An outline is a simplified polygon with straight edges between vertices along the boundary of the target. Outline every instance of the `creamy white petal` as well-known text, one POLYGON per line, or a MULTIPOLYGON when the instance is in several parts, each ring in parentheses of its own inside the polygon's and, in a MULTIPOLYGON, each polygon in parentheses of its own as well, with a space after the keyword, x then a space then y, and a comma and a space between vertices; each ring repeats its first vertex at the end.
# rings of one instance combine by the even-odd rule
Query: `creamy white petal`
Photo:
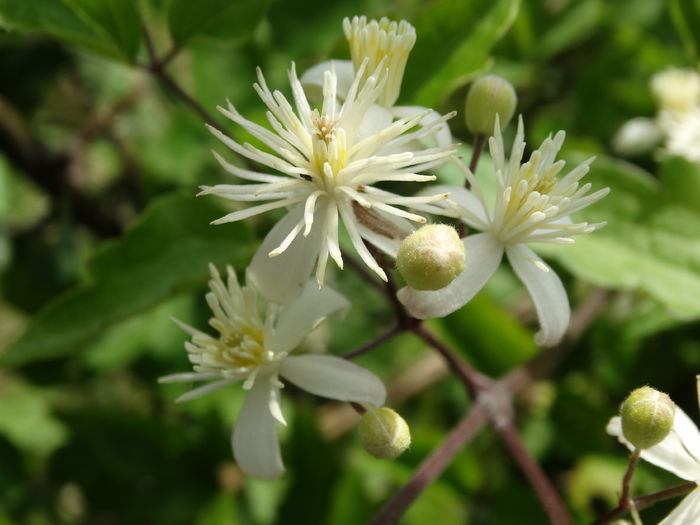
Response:
POLYGON ((311 273, 320 247, 320 225, 314 224, 308 237, 298 236, 284 252, 274 257, 269 257, 269 253, 279 246, 290 232, 301 220, 304 207, 302 203, 291 209, 284 218, 275 225, 265 238, 255 254, 248 269, 247 282, 255 287, 264 297, 273 302, 282 304, 291 301, 302 292, 311 273))
MULTIPOLYGON (((700 449, 698 445, 700 438, 700 433, 695 425, 680 407, 676 406, 673 426, 668 436, 660 443, 643 451, 641 457, 645 460, 676 475, 681 478, 690 481, 700 481, 700 449)), ((620 442, 632 450, 633 446, 623 437, 620 417, 611 418, 606 430, 609 434, 617 437, 620 442)))
POLYGON ((280 375, 287 380, 299 387, 315 395, 327 398, 350 402, 366 403, 376 406, 383 406, 386 396, 386 391, 382 381, 370 371, 349 361, 338 357, 327 355, 308 354, 304 355, 287 357, 280 365, 280 375))
POLYGON ((503 254, 503 245, 489 233, 481 233, 474 235, 469 235, 462 240, 465 248, 466 261, 464 270, 454 281, 444 288, 434 291, 421 291, 408 287, 401 288, 397 295, 410 314, 419 319, 425 319, 437 317, 443 317, 459 309, 477 294, 500 265, 503 254))
POLYGON ((460 218, 469 226, 483 231, 488 229, 490 222, 487 211, 483 202, 475 193, 461 186, 435 185, 426 190, 422 191, 421 194, 432 195, 447 193, 449 194, 448 199, 462 208, 460 211, 460 218))
POLYGON ((225 379, 204 385, 189 391, 179 397, 174 401, 177 403, 185 402, 205 395, 215 390, 229 385, 240 380, 236 378, 237 379, 225 379))
POLYGON ((392 115, 387 109, 373 103, 368 109, 359 125, 357 133, 357 137, 358 143, 363 138, 370 137, 389 127, 392 121, 392 115))
POLYGON ((273 389, 277 388, 263 378, 259 378, 248 393, 234 426, 231 439, 233 454, 240 468, 246 473, 252 476, 263 479, 275 479, 284 473, 277 431, 277 423, 270 410, 270 403, 274 398, 273 389))
POLYGON ((330 71, 334 69, 337 77, 337 90, 336 95, 342 100, 346 98, 350 87, 354 79, 354 71, 352 61, 346 60, 331 60, 316 64, 302 74, 300 78, 300 81, 309 99, 315 101, 321 101, 323 98, 323 89, 325 72, 330 71))
POLYGON ((274 352, 288 352, 296 348, 309 333, 314 328, 326 317, 350 307, 350 303, 344 296, 327 286, 319 289, 315 281, 308 281, 301 295, 295 300, 282 308, 278 315, 275 331, 275 341, 273 345, 274 352))
MULTIPOLYGON (((433 135, 438 146, 450 146, 453 142, 452 136, 449 127, 446 122, 442 122, 437 128, 433 135)), ((417 114, 424 112, 429 108, 418 106, 394 106, 391 110, 392 115, 399 118, 409 118, 417 114)), ((427 126, 443 118, 438 112, 431 110, 421 121, 421 126, 427 126)))
POLYGON ((506 247, 506 253, 514 271, 526 287, 534 303, 540 325, 540 330, 535 336, 535 343, 541 346, 553 346, 559 342, 568 328, 570 317, 570 308, 567 295, 562 283, 557 274, 538 256, 529 248, 520 244, 506 247))
POLYGON ((678 506, 665 518, 657 525, 697 525, 700 521, 700 489, 696 488, 682 500, 678 506))
POLYGON ((158 378, 158 383, 190 382, 195 381, 199 381, 213 379, 222 376, 218 373, 189 372, 186 373, 178 373, 165 376, 158 378))

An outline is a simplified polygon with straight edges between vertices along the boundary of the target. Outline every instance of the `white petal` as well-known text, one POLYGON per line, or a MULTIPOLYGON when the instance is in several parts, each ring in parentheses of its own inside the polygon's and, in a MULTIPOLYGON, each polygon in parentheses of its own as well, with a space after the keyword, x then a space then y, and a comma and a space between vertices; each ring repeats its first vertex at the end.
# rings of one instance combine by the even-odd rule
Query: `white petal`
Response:
POLYGON ((275 331, 275 341, 273 348, 275 352, 288 352, 297 347, 313 328, 326 317, 349 307, 350 303, 344 296, 327 286, 319 289, 315 281, 308 281, 301 295, 295 300, 282 308, 278 315, 275 331))
POLYGON ((319 251, 320 243, 319 225, 314 224, 308 237, 298 236, 282 254, 274 257, 269 257, 269 253, 280 245, 287 235, 301 219, 303 212, 303 204, 296 206, 280 221, 272 228, 255 254, 248 269, 247 282, 252 285, 267 299, 276 303, 285 303, 291 301, 302 292, 310 275, 319 251))
POLYGON ((302 389, 319 396, 336 400, 371 404, 375 406, 383 406, 386 396, 385 387, 378 377, 366 369, 342 358, 326 355, 309 354, 298 356, 291 356, 282 361, 280 368, 280 375, 302 389))
MULTIPOLYGON (((641 457, 645 460, 676 475, 681 478, 690 481, 700 481, 700 439, 700 433, 695 425, 680 407, 676 406, 673 426, 668 436, 660 443, 643 451, 641 457)), ((618 438, 620 442, 632 451, 633 447, 623 436, 620 416, 611 419, 606 429, 608 433, 618 438)))
POLYGON ((481 230, 487 230, 490 223, 484 203, 479 199, 475 193, 461 186, 435 185, 423 191, 419 194, 432 195, 449 193, 448 199, 452 201, 464 209, 466 213, 463 213, 460 218, 469 226, 481 230))
POLYGON ((309 99, 315 101, 321 101, 323 98, 323 90, 325 71, 331 71, 334 67, 337 79, 337 96, 342 100, 346 98, 350 86, 354 78, 353 62, 349 60, 331 60, 317 64, 304 72, 300 77, 300 81, 309 99))
MULTIPOLYGON (((430 108, 418 106, 395 106, 391 108, 391 112, 395 117, 402 118, 409 118, 417 114, 425 111, 430 108)), ((434 134, 436 142, 439 147, 452 145, 453 141, 449 127, 446 122, 442 122, 434 134)), ((443 117, 437 112, 432 109, 429 114, 424 117, 421 121, 421 126, 427 126, 443 117)))
POLYGON ((386 128, 392 123, 393 118, 391 114, 387 109, 375 104, 370 106, 363 117, 358 127, 357 133, 356 142, 360 142, 364 138, 372 136, 386 128))
POLYGON ((191 390, 180 396, 175 401, 177 404, 201 397, 213 391, 238 381, 240 379, 235 378, 231 379, 225 379, 204 385, 191 390))
POLYGON ((277 432, 277 423, 270 410, 270 403, 275 397, 273 393, 275 387, 269 382, 259 378, 248 393, 234 427, 231 439, 234 457, 240 468, 246 473, 257 478, 268 479, 274 479, 280 476, 284 471, 277 432))
POLYGON ((682 500, 680 504, 663 520, 657 525, 697 525, 700 521, 700 489, 696 488, 682 500))
POLYGON ((499 266, 503 255, 503 245, 489 233, 481 233, 474 235, 470 235, 462 240, 465 248, 466 261, 464 270, 454 281, 444 288, 434 291, 419 291, 409 287, 402 288, 397 294, 400 301, 404 304, 411 315, 420 319, 443 317, 457 310, 474 297, 481 289, 499 266))
POLYGON ((538 317, 540 325, 540 330, 535 336, 535 343, 541 346, 553 346, 559 342, 568 328, 570 317, 570 308, 567 295, 562 283, 557 274, 538 256, 530 249, 523 245, 517 244, 505 248, 508 258, 514 271, 526 287, 533 301, 538 317))

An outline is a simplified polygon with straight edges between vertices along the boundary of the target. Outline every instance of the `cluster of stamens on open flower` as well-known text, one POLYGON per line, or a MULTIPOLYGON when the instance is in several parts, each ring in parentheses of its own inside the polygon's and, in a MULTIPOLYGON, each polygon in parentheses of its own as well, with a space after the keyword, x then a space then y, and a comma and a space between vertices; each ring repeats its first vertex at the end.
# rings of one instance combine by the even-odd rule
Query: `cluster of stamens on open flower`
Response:
MULTIPOLYGON (((399 238, 411 229, 404 221, 425 222, 424 217, 403 209, 407 207, 420 209, 421 205, 443 199, 446 195, 407 197, 377 188, 373 184, 386 181, 419 182, 433 181, 436 177, 420 173, 444 163, 453 153, 452 145, 415 150, 407 149, 418 138, 432 134, 451 115, 447 115, 427 125, 418 126, 428 112, 395 121, 386 110, 375 104, 387 81, 386 64, 383 60, 367 77, 367 58, 360 67, 344 101, 339 103, 335 71, 325 71, 321 109, 311 109, 293 66, 289 73, 295 107, 278 91, 270 91, 260 70, 255 88, 268 109, 267 115, 272 131, 242 117, 231 103, 220 111, 265 145, 269 152, 249 144, 240 144, 215 128, 209 127, 213 134, 238 154, 263 166, 263 172, 242 168, 228 162, 215 152, 216 158, 228 172, 256 184, 231 185, 225 184, 202 188, 202 194, 214 194, 235 201, 270 201, 231 213, 217 220, 215 224, 241 220, 276 208, 288 208, 288 215, 281 221, 286 227, 274 229, 263 243, 269 257, 280 257, 279 268, 294 268, 282 257, 300 237, 314 236, 316 240, 305 248, 306 257, 317 258, 316 279, 322 285, 329 256, 342 268, 343 264, 338 238, 339 222, 344 225, 355 249, 365 263, 382 278, 387 277, 365 245, 363 238, 381 247, 387 236, 399 238)), ((299 279, 305 283, 308 273, 299 279)))
POLYGON ((269 479, 281 475, 284 470, 277 435, 277 423, 286 424, 280 406, 280 390, 284 379, 313 394, 337 400, 382 406, 386 393, 382 382, 369 371, 342 358, 324 354, 293 354, 304 338, 328 316, 346 309, 350 305, 343 296, 328 287, 320 289, 313 283, 308 283, 294 301, 286 305, 269 304, 261 315, 258 293, 253 286, 239 286, 235 272, 228 266, 226 284, 215 267, 211 265, 210 292, 205 296, 213 314, 209 324, 219 333, 215 337, 178 321, 179 326, 192 337, 185 345, 194 372, 175 374, 161 378, 159 382, 213 381, 179 396, 178 402, 190 400, 238 381, 243 381, 243 388, 248 391, 231 437, 234 457, 244 471, 257 477, 269 479))
POLYGON ((522 162, 525 147, 523 122, 520 118, 510 157, 507 162, 500 126, 496 118, 494 134, 489 143, 495 170, 496 190, 495 202, 490 206, 473 174, 466 170, 466 175, 472 186, 472 192, 460 187, 435 187, 431 191, 450 192, 450 200, 436 208, 436 212, 457 218, 480 233, 471 234, 463 239, 467 261, 464 271, 445 288, 435 291, 422 291, 407 287, 399 291, 399 297, 412 315, 419 318, 442 317, 460 308, 480 290, 496 270, 505 254, 518 277, 523 281, 533 300, 542 327, 535 341, 542 346, 552 346, 560 340, 569 324, 570 310, 565 289, 555 272, 525 244, 533 242, 568 244, 574 242, 573 236, 592 232, 605 223, 572 222, 570 215, 601 199, 609 192, 609 187, 590 193, 591 183, 579 184, 593 159, 584 162, 560 178, 556 177, 564 166, 564 161, 555 159, 566 136, 563 131, 545 140, 526 162, 522 162))

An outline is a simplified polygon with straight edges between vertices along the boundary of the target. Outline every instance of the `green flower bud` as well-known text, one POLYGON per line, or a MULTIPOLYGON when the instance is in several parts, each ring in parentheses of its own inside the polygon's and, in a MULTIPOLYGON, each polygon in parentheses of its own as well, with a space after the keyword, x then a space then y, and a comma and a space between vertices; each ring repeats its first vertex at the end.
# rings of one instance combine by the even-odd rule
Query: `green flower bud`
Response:
POLYGON ((487 75, 476 80, 472 85, 466 98, 465 109, 465 117, 466 125, 473 134, 480 134, 488 136, 493 135, 496 116, 498 114, 501 129, 505 128, 514 114, 517 98, 514 88, 508 81, 496 75, 487 75))
POLYGON ((410 430, 404 419, 393 410, 387 407, 373 408, 364 413, 359 425, 359 434, 363 447, 371 454, 380 459, 394 459, 404 452, 409 446, 411 442, 410 430))
POLYGON ((464 245, 453 227, 441 224, 431 224, 422 227, 405 238, 399 248, 396 261, 397 268, 409 286, 418 290, 435 290, 445 287, 450 283, 464 270, 465 260, 465 254, 464 245))
POLYGON ((631 444, 640 449, 645 449, 660 443, 669 433, 673 425, 675 409, 675 405, 667 394, 658 391, 648 386, 644 386, 631 392, 621 407, 621 418, 623 435, 631 444))

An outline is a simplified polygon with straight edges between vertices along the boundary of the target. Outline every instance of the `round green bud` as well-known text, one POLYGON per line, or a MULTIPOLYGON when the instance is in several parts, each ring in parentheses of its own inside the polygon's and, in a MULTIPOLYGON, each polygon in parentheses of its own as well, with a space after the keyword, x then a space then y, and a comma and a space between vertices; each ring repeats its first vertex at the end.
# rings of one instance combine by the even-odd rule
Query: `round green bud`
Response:
POLYGON ((660 443, 669 433, 673 425, 675 409, 675 405, 667 394, 658 391, 648 386, 644 386, 631 392, 621 407, 621 418, 623 435, 631 444, 640 449, 645 449, 660 443))
POLYGON ((455 229, 451 226, 440 224, 432 224, 423 226, 405 238, 400 245, 397 255, 396 263, 399 271, 409 286, 418 290, 438 290, 448 285, 464 270, 465 260, 465 253, 464 246, 455 229))
POLYGON ((466 125, 473 134, 479 134, 489 136, 493 134, 496 117, 498 113, 501 130, 505 127, 514 114, 517 98, 514 88, 508 81, 496 75, 487 75, 476 80, 472 85, 466 98, 465 109, 465 117, 466 125))
POLYGON ((373 408, 364 413, 359 425, 359 436, 363 446, 369 453, 380 459, 394 459, 404 452, 410 445, 411 439, 409 427, 403 418, 393 410, 387 407, 373 408))

